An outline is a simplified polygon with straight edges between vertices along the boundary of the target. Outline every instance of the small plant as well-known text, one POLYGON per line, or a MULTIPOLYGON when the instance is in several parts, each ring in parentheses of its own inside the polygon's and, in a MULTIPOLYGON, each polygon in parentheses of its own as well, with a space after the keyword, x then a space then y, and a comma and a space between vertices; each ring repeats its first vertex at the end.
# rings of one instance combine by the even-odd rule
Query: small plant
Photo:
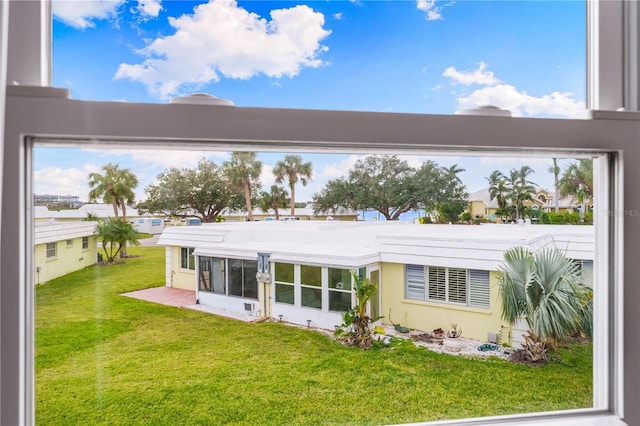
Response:
POLYGON ((366 304, 377 289, 376 285, 372 283, 369 279, 360 277, 354 270, 350 271, 353 278, 355 291, 357 300, 357 306, 343 314, 343 324, 338 327, 334 334, 340 338, 347 346, 356 346, 362 349, 371 349, 373 342, 370 324, 376 321, 381 317, 371 319, 366 313, 366 304))
POLYGON ((457 338, 461 337, 462 333, 462 329, 457 327, 459 326, 455 323, 453 324, 451 324, 451 332, 447 333, 447 337, 452 338, 457 338))

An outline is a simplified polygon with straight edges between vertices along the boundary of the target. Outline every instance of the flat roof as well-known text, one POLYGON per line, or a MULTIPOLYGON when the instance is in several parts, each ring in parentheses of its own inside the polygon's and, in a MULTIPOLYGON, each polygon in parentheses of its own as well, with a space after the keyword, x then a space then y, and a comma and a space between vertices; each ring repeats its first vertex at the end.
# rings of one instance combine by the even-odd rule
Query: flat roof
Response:
POLYGON ((505 224, 455 225, 419 224, 395 222, 289 221, 285 222, 244 222, 205 224, 198 226, 178 226, 165 228, 157 244, 171 246, 195 247, 195 255, 222 257, 256 258, 258 252, 271 253, 271 260, 314 264, 335 265, 354 267, 377 262, 389 262, 495 270, 503 261, 503 253, 513 246, 522 246, 533 251, 547 247, 560 249, 569 257, 577 259, 594 260, 594 233, 592 225, 525 225, 505 224))
POLYGON ((82 237, 95 235, 97 222, 89 221, 78 221, 74 222, 53 222, 49 223, 45 222, 34 222, 34 243, 35 245, 82 237))

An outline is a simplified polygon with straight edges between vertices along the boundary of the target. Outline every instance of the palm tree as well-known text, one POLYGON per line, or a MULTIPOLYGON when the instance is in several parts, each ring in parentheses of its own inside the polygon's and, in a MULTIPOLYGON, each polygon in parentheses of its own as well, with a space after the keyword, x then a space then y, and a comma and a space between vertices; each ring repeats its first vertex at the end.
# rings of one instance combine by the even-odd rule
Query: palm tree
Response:
POLYGON ((291 197, 290 201, 291 213, 291 217, 295 216, 295 187, 298 180, 306 187, 308 180, 310 180, 313 172, 311 162, 303 163, 302 156, 296 155, 286 155, 283 161, 278 161, 275 165, 273 171, 276 178, 276 183, 282 183, 285 179, 288 181, 291 197))
POLYGON ((557 161, 557 158, 552 158, 553 165, 548 167, 548 171, 554 175, 554 188, 555 192, 554 199, 555 209, 555 213, 559 213, 559 178, 560 168, 557 161))
POLYGON ((588 334, 591 333, 592 314, 591 309, 591 289, 583 282, 578 264, 556 249, 543 249, 534 253, 522 247, 513 247, 504 253, 505 263, 498 268, 501 273, 499 281, 499 289, 502 300, 502 318, 512 324, 524 317, 529 329, 528 349, 532 357, 544 357, 546 343, 555 348, 556 343, 578 328, 588 334), (538 350, 537 354, 532 352, 534 348, 538 350))
POLYGON ((510 178, 511 192, 510 197, 516 209, 516 217, 520 219, 524 217, 524 201, 528 200, 532 200, 532 196, 535 191, 535 184, 528 180, 528 175, 535 172, 532 168, 524 164, 519 170, 513 168, 510 172, 510 178))
POLYGON ((566 169, 559 183, 560 194, 564 197, 570 195, 575 197, 577 202, 581 204, 581 218, 584 216, 586 203, 592 198, 593 192, 593 163, 591 159, 580 159, 578 163, 571 163, 566 169))
POLYGON ((256 160, 256 152, 233 152, 230 161, 224 163, 225 168, 233 185, 235 185, 238 189, 244 193, 246 207, 248 214, 248 220, 253 222, 253 217, 251 199, 251 194, 252 184, 256 184, 262 169, 262 163, 256 160))
POLYGON ((269 211, 269 209, 273 209, 275 213, 276 220, 279 220, 279 208, 285 207, 288 201, 287 191, 277 185, 272 185, 269 192, 262 192, 260 202, 260 207, 265 213, 269 211))
POLYGON ((102 242, 102 246, 107 262, 112 263, 119 253, 121 257, 126 257, 125 248, 127 244, 139 245, 137 233, 132 223, 114 218, 109 218, 99 223, 96 228, 98 240, 102 242))
POLYGON ((122 220, 126 222, 126 205, 134 203, 135 195, 133 191, 138 186, 138 180, 135 174, 128 169, 120 169, 118 163, 114 165, 110 163, 102 167, 103 174, 93 172, 88 175, 90 189, 89 196, 90 202, 94 202, 98 199, 102 199, 103 203, 112 204, 115 217, 119 218, 119 212, 118 208, 122 208, 122 220))
POLYGON ((507 194, 509 193, 510 189, 507 183, 506 178, 499 170, 494 170, 491 174, 487 179, 489 183, 489 193, 491 201, 496 200, 499 209, 504 210, 507 204, 507 194))

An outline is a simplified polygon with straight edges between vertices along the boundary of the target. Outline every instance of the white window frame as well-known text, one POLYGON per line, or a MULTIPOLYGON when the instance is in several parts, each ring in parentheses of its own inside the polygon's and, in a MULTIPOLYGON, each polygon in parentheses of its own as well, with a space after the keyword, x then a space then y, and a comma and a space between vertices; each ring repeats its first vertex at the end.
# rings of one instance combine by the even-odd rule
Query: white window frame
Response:
POLYGON ((49 259, 55 259, 57 256, 57 242, 46 243, 45 249, 46 251, 46 258, 49 259), (53 254, 49 254, 52 250, 53 254))
POLYGON ((195 249, 196 248, 190 247, 180 247, 180 268, 181 270, 190 271, 195 271, 196 269, 195 260, 195 256, 193 253, 195 249), (187 254, 186 261, 187 266, 186 268, 183 266, 185 258, 184 255, 185 251, 185 249, 187 254), (191 263, 190 260, 193 259, 193 264, 194 268, 190 268, 191 263))
POLYGON ((82 250, 85 251, 89 250, 89 237, 87 236, 83 237, 82 238, 82 250))
POLYGON ((594 352, 594 409, 571 412, 527 414, 489 419, 472 419, 463 423, 583 425, 640 424, 640 370, 633 367, 640 356, 640 343, 633 327, 623 328, 624 323, 640 324, 640 286, 636 285, 640 264, 635 257, 640 250, 640 192, 634 187, 640 179, 638 167, 622 167, 625 159, 633 165, 639 157, 640 113, 614 111, 621 107, 631 111, 638 110, 638 23, 640 19, 637 3, 630 1, 588 1, 588 105, 593 111, 591 120, 549 120, 463 116, 428 116, 424 115, 213 107, 182 105, 154 105, 72 101, 55 97, 60 91, 34 91, 27 87, 7 89, 5 99, 5 82, 19 81, 23 86, 49 84, 51 15, 48 2, 0 2, 0 107, 6 109, 6 116, 0 112, 4 133, 2 184, 0 305, 2 358, 1 362, 0 424, 34 424, 33 331, 33 278, 31 174, 31 155, 34 142, 66 137, 68 141, 93 140, 97 146, 149 146, 229 149, 240 146, 258 151, 331 149, 342 152, 422 152, 439 148, 448 152, 487 153, 508 149, 524 155, 588 149, 609 152, 610 162, 600 161, 594 173, 611 184, 598 189, 598 199, 609 201, 609 212, 596 207, 596 244, 606 254, 597 260, 599 279, 612 280, 596 302, 596 322, 594 352), (148 129, 143 123, 155 123, 148 129))
MULTIPOLYGON (((421 265, 407 264, 404 269, 405 273, 404 293, 406 300, 414 300, 447 305, 453 305, 477 309, 490 309, 490 306, 482 306, 473 303, 472 299, 471 282, 471 273, 472 269, 455 267, 455 268, 441 266, 427 265, 421 265), (450 269, 462 270, 465 271, 465 303, 450 300, 450 269), (445 270, 445 290, 444 299, 430 298, 429 293, 431 285, 429 278, 431 268, 441 268, 445 270), (410 266, 413 267, 422 267, 423 287, 422 297, 409 297, 409 275, 408 270, 410 266)), ((489 276, 487 291, 490 292, 490 271, 476 269, 475 271, 486 272, 489 276)))

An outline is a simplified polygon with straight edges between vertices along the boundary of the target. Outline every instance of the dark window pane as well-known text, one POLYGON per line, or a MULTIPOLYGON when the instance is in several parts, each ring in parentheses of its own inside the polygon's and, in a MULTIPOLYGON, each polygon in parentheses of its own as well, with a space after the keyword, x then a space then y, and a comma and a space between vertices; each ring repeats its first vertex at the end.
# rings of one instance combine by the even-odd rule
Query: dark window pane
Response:
POLYGON ((321 289, 309 288, 301 287, 301 296, 302 300, 301 302, 302 306, 315 308, 322 309, 322 295, 321 289))
POLYGON ((200 257, 199 260, 198 283, 200 291, 212 291, 211 282, 211 266, 212 258, 208 257, 200 257))
POLYGON ((286 263, 275 263, 275 280, 280 282, 284 282, 293 283, 294 281, 294 265, 286 263))
POLYGON ((243 277, 242 274, 242 260, 236 259, 229 259, 228 262, 229 271, 228 278, 228 294, 236 296, 242 296, 243 277))
POLYGON ((290 285, 282 284, 276 284, 275 291, 275 298, 278 303, 294 304, 294 286, 290 285))
POLYGON ((341 289, 346 290, 351 290, 351 275, 349 270, 345 269, 328 268, 328 284, 329 288, 341 289))
POLYGON ((321 287, 321 274, 322 268, 318 266, 302 265, 300 266, 301 274, 301 284, 314 286, 321 287))
POLYGON ((329 291, 329 310, 332 311, 345 312, 351 309, 351 293, 342 292, 336 291, 329 291))
POLYGON ((245 260, 243 263, 243 271, 244 297, 258 299, 258 284, 256 279, 257 269, 257 261, 249 261, 245 260))

